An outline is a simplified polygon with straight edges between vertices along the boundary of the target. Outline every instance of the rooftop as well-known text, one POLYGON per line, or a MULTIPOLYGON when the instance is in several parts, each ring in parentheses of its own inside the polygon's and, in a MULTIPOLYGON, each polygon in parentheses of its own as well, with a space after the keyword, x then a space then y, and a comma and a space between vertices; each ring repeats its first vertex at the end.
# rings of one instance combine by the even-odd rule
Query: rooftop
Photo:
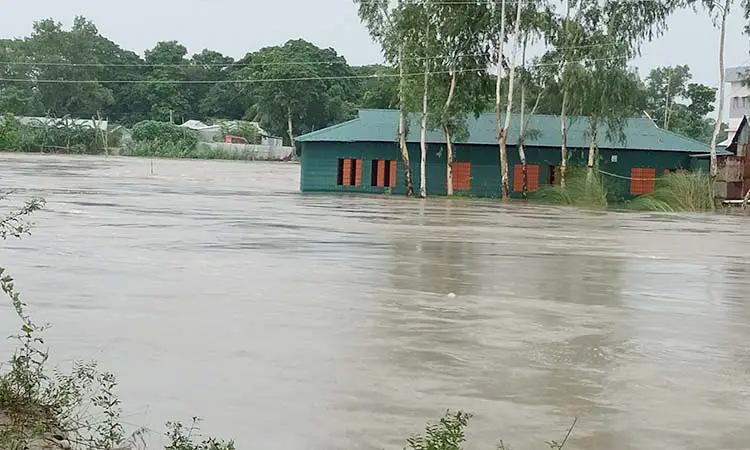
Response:
MULTIPOLYGON (((295 141, 303 142, 397 142, 399 114, 398 110, 360 109, 356 119, 300 136, 295 141)), ((710 151, 709 146, 703 143, 657 127, 652 120, 645 118, 632 118, 627 120, 623 131, 626 138, 624 142, 608 139, 606 126, 599 127, 598 144, 600 148, 611 149, 631 149, 661 151, 676 151, 692 153, 706 153, 710 151)), ((527 136, 525 144, 531 147, 560 147, 560 116, 544 115, 534 115, 529 120, 527 129, 536 131, 527 136)), ((480 145, 497 145, 496 132, 496 114, 483 114, 478 117, 470 116, 468 123, 469 136, 467 140, 457 143, 480 145)), ((590 142, 588 117, 570 117, 568 125, 568 147, 573 148, 588 148, 590 142)), ((410 115, 408 119, 409 127, 407 135, 407 142, 418 143, 420 134, 418 115, 410 115)), ((512 114, 508 140, 508 145, 516 145, 518 141, 519 127, 520 121, 518 115, 512 114)), ((431 143, 445 143, 444 136, 440 131, 432 130, 427 132, 427 141, 431 143)))
POLYGON ((750 66, 741 66, 737 67, 732 67, 725 69, 725 81, 728 83, 743 81, 748 78, 748 73, 750 70, 750 66))

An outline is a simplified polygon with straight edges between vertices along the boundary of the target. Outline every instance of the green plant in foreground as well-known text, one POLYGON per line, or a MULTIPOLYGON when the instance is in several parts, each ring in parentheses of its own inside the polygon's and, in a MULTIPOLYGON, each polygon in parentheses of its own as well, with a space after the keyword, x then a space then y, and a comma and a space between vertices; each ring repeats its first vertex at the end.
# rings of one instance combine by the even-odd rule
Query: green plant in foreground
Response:
POLYGON ((407 439, 407 443, 410 449, 415 450, 458 450, 462 449, 465 438, 465 429, 472 415, 461 411, 454 413, 447 411, 443 418, 436 424, 428 424, 425 429, 423 434, 418 434, 407 439))
POLYGON ((713 211, 715 207, 712 184, 709 175, 702 172, 695 173, 672 173, 657 181, 657 185, 654 193, 638 196, 627 204, 628 208, 637 211, 680 212, 696 212, 713 211))
POLYGON ((199 442, 194 441, 194 434, 199 430, 198 426, 199 418, 193 417, 190 427, 185 426, 179 422, 168 422, 166 435, 170 442, 165 448, 165 450, 235 450, 235 446, 233 441, 222 441, 211 437, 203 439, 199 442))

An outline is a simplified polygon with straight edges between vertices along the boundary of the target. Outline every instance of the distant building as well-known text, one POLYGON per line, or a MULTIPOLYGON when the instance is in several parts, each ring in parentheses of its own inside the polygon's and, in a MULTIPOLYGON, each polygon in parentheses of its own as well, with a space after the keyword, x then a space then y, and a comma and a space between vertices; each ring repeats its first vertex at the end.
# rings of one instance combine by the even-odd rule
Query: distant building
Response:
MULTIPOLYGON (((237 126, 237 121, 228 121, 221 124, 209 125, 197 120, 189 120, 179 126, 190 129, 198 133, 200 140, 207 142, 215 142, 221 140, 222 132, 222 124, 230 127, 230 129, 237 126)), ((279 137, 275 137, 271 135, 266 131, 256 122, 248 122, 256 127, 261 138, 260 144, 273 147, 279 147, 283 146, 283 139, 279 137)))
POLYGON ((32 126, 64 127, 77 126, 94 129, 101 131, 107 131, 108 127, 108 121, 102 120, 72 119, 68 117, 60 118, 38 117, 31 117, 17 116, 16 119, 21 125, 32 126))
POLYGON ((724 147, 729 146, 743 119, 746 115, 750 115, 750 86, 745 86, 745 81, 750 75, 750 66, 739 66, 725 69, 725 82, 730 84, 729 93, 729 115, 727 120, 728 128, 728 139, 718 144, 719 146, 724 147))

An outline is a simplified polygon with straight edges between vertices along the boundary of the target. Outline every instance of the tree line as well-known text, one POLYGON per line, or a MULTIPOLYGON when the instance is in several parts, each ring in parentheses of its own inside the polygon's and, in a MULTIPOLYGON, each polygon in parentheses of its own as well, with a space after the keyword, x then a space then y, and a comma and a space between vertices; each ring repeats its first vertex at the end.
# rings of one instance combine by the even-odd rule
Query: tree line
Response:
POLYGON ((464 135, 467 114, 497 111, 499 144, 507 133, 503 112, 560 114, 563 127, 568 116, 584 115, 615 130, 622 117, 648 115, 660 126, 709 143, 714 123, 705 116, 712 111, 717 89, 692 82, 688 66, 655 68, 643 81, 627 65, 643 41, 664 31, 666 19, 678 6, 649 2, 620 2, 601 6, 593 0, 556 4, 551 0, 541 1, 482 0, 453 2, 434 0, 361 0, 360 17, 383 49, 386 65, 352 66, 332 48, 324 49, 300 39, 250 52, 238 60, 207 48, 193 55, 178 41, 159 42, 141 55, 123 48, 100 33, 94 23, 79 15, 68 30, 52 19, 38 20, 27 38, 0 40, 0 111, 23 115, 108 119, 128 126, 144 120, 172 121, 225 119, 258 121, 267 130, 290 141, 295 136, 353 118, 357 108, 394 108, 422 114, 425 127, 441 129, 452 144, 464 135), (527 58, 527 45, 541 41, 546 49, 541 56, 527 58))

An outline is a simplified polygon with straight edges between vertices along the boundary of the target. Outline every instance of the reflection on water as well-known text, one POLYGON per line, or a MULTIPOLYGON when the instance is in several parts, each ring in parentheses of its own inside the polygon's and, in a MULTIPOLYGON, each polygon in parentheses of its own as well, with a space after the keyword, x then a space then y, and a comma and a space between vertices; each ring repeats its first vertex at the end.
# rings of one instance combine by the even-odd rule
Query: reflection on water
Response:
MULTIPOLYGON (((236 438, 240 448, 369 449, 402 448, 403 439, 448 408, 474 411, 469 448, 491 448, 499 438, 517 448, 544 448, 544 440, 559 439, 574 417, 580 418, 570 446, 582 449, 681 448, 747 448, 750 437, 749 309, 750 235, 744 217, 587 212, 484 201, 433 199, 422 201, 382 196, 317 196, 297 194, 298 165, 156 160, 152 176, 149 160, 2 155, 1 187, 45 196, 49 202, 30 238, 3 244, 0 263, 10 267, 38 319, 54 323, 48 337, 58 363, 94 357, 119 375, 129 423, 161 429, 164 421, 201 415, 207 432, 236 438)), ((10 333, 16 326, 7 304, 0 306, 0 329, 10 333)))

